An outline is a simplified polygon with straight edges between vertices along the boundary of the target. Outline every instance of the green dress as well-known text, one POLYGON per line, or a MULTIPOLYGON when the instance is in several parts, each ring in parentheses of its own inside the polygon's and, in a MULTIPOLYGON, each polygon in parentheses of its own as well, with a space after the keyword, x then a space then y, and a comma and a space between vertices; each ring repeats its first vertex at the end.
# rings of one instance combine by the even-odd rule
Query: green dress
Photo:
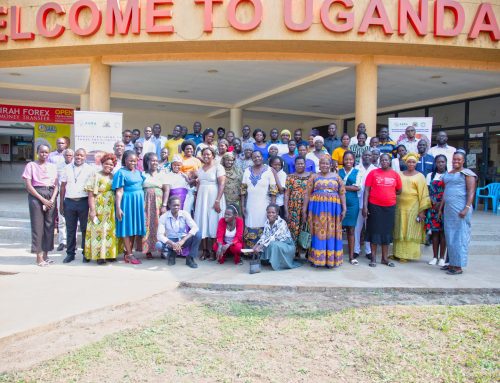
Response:
POLYGON ((86 232, 85 249, 85 257, 90 260, 107 259, 116 259, 118 253, 117 246, 118 242, 116 237, 115 222, 115 196, 112 187, 112 179, 101 172, 96 172, 89 180, 86 185, 85 190, 94 194, 96 217, 93 221, 89 215, 86 232))

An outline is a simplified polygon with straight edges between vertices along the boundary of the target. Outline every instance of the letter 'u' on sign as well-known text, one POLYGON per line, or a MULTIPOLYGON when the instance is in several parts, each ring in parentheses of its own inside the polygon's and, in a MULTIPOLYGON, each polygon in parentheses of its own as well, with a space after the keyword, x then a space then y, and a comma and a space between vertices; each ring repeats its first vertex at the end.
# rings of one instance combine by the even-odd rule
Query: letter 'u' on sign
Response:
POLYGON ((263 8, 261 0, 231 0, 228 6, 227 11, 227 16, 228 20, 232 27, 240 31, 249 31, 253 30, 259 26, 262 20, 263 14, 263 8), (242 3, 251 3, 253 7, 254 11, 252 19, 248 23, 243 23, 238 20, 236 16, 237 8, 242 3))

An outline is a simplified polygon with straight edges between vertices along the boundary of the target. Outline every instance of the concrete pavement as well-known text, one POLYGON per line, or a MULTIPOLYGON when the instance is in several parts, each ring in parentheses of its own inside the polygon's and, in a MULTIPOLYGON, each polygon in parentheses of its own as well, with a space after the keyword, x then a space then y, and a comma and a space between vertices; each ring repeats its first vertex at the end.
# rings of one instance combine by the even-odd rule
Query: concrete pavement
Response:
POLYGON ((50 256, 56 263, 50 267, 42 268, 36 266, 34 256, 29 253, 30 236, 25 193, 0 193, 0 308, 0 338, 26 331, 96 309, 140 300, 158 293, 174 290, 180 284, 199 287, 236 288, 332 289, 352 288, 367 289, 481 289, 498 292, 500 288, 499 272, 500 238, 498 231, 500 216, 476 211, 473 220, 473 236, 469 266, 462 276, 450 276, 427 264, 431 256, 431 249, 423 247, 423 256, 420 261, 404 264, 396 263, 396 268, 390 268, 379 264, 376 268, 370 268, 365 257, 360 255, 360 266, 353 266, 347 263, 337 270, 314 269, 306 265, 297 269, 275 272, 264 266, 261 274, 248 275, 248 262, 239 267, 228 261, 224 266, 207 261, 199 262, 200 268, 193 270, 185 266, 183 260, 179 260, 176 266, 168 267, 163 259, 144 260, 142 265, 134 266, 120 262, 99 267, 95 263, 83 264, 79 251, 75 262, 62 265, 63 254, 55 252, 50 256))

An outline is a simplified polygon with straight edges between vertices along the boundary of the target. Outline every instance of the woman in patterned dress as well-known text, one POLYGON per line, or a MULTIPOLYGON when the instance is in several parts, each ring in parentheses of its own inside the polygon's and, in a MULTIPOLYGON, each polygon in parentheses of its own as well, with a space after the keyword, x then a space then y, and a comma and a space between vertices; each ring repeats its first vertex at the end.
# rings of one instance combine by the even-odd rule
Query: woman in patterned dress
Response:
POLYGON ((241 170, 235 166, 235 157, 233 152, 228 152, 223 155, 221 160, 221 164, 224 168, 226 173, 226 182, 224 190, 224 194, 226 201, 226 205, 234 205, 237 209, 238 215, 241 215, 240 201, 240 197, 241 183, 243 175, 241 170))
POLYGON ((84 255, 87 260, 94 260, 99 264, 116 261, 118 250, 118 243, 115 230, 115 198, 112 190, 113 170, 117 163, 117 157, 113 154, 105 154, 101 159, 102 170, 95 173, 88 181, 85 189, 88 193, 89 209, 88 223, 87 223, 84 255))
POLYGON ((309 211, 308 216, 309 226, 312 238, 311 249, 308 258, 314 268, 324 266, 328 268, 335 268, 341 266, 343 262, 342 221, 346 213, 346 204, 344 183, 338 175, 330 171, 331 167, 330 155, 324 155, 319 162, 320 172, 312 176, 309 180, 307 186, 307 190, 304 197, 304 203, 302 212, 304 222, 309 211))
MULTIPOLYGON (((311 172, 305 172, 305 158, 301 157, 295 157, 295 172, 287 176, 285 187, 284 205, 285 209, 285 219, 288 223, 289 228, 294 242, 297 247, 297 240, 302 227, 305 222, 302 218, 302 212, 304 197, 307 187, 307 182, 311 176, 311 172)), ((296 256, 298 256, 298 246, 297 248, 296 256)))
POLYGON ((444 191, 444 183, 442 179, 447 170, 447 160, 445 155, 436 155, 434 162, 434 171, 426 176, 426 180, 429 190, 429 195, 431 202, 431 207, 427 210, 426 219, 426 230, 431 232, 433 252, 433 258, 429 263, 430 265, 434 265, 438 264, 442 268, 445 264, 446 243, 442 219, 439 215, 439 206, 442 200, 444 191))
POLYGON ((156 154, 149 152, 144 156, 144 180, 143 185, 145 200, 146 232, 142 239, 142 250, 146 255, 147 259, 153 259, 152 253, 156 247, 159 216, 167 211, 167 205, 170 189, 168 182, 168 175, 158 169, 158 159, 156 154))

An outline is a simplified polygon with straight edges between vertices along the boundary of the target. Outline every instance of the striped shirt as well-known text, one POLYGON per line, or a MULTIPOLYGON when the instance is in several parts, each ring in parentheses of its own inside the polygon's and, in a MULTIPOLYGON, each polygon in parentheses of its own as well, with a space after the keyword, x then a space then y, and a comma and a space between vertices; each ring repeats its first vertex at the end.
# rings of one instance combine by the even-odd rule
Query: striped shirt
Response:
POLYGON ((353 152, 355 155, 355 165, 357 165, 360 163, 363 152, 370 149, 369 145, 360 146, 359 144, 354 144, 349 146, 349 150, 353 152))

